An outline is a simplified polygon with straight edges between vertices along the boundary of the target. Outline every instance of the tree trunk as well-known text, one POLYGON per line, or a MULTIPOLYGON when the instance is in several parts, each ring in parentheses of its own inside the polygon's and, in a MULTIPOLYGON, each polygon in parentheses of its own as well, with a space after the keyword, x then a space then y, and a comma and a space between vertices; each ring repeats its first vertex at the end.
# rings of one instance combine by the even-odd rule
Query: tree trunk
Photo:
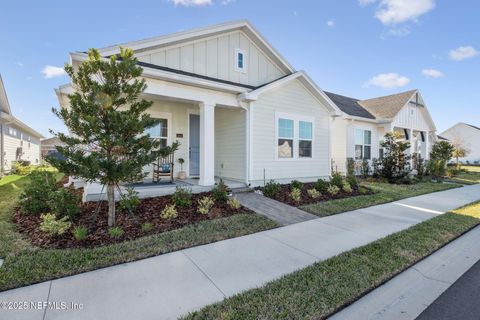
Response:
POLYGON ((108 226, 111 227, 115 225, 115 194, 114 196, 115 185, 113 184, 108 184, 107 187, 108 210, 108 226))

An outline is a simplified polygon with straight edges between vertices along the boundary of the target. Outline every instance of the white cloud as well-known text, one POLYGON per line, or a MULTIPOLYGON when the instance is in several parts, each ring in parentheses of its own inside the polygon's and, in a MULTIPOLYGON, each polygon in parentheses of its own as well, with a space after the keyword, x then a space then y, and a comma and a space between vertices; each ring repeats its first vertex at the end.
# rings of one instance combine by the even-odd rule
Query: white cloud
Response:
POLYGON ((479 53, 476 49, 471 46, 463 46, 456 49, 450 51, 449 54, 450 59, 457 61, 459 61, 474 57, 478 55, 479 53))
POLYGON ((366 87, 375 86, 387 89, 388 89, 406 86, 410 81, 411 80, 404 76, 400 76, 399 74, 395 73, 387 73, 385 74, 380 74, 371 78, 371 79, 366 82, 364 86, 366 87))
POLYGON ((296 16, 298 16, 298 12, 297 11, 293 11, 293 15, 296 16))
POLYGON ((175 6, 179 5, 184 6, 199 6, 210 5, 212 4, 212 0, 168 0, 175 4, 175 6))
MULTIPOLYGON (((385 25, 393 25, 409 21, 417 21, 418 18, 434 9, 436 5, 435 0, 381 0, 377 8, 376 7, 375 17, 385 25)), ((359 0, 359 5, 365 6, 377 2, 376 0, 359 0)))
POLYGON ((336 26, 335 25, 335 21, 333 20, 329 20, 326 22, 327 26, 332 27, 336 26))
POLYGON ((224 5, 227 5, 236 1, 237 0, 224 0, 220 2, 222 3, 220 4, 224 5))
POLYGON ((423 69, 422 72, 423 75, 430 78, 439 78, 444 76, 444 72, 443 74, 441 71, 434 69, 423 69))
POLYGON ((24 63, 20 61, 15 62, 16 65, 20 67, 23 67, 24 65, 24 63))
POLYGON ((410 34, 411 32, 411 31, 410 27, 406 26, 399 28, 393 28, 389 29, 386 33, 386 36, 399 37, 404 37, 410 34))
POLYGON ((48 65, 44 67, 45 68, 41 71, 44 75, 45 80, 46 79, 62 76, 66 74, 65 70, 63 68, 49 65, 48 65))

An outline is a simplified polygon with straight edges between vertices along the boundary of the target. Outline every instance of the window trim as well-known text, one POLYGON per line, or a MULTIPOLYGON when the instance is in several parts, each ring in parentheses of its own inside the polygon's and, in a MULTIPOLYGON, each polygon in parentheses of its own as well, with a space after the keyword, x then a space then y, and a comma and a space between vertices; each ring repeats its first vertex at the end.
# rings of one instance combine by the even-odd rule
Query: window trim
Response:
POLYGON ((243 50, 239 48, 235 49, 235 69, 237 72, 246 73, 247 71, 247 56, 244 50, 243 50), (243 57, 243 66, 241 69, 238 65, 239 61, 239 55, 240 53, 243 57))
MULTIPOLYGON (((274 128, 275 132, 274 151, 274 157, 275 161, 311 161, 315 159, 315 117, 295 114, 276 112, 275 115, 275 123, 274 128), (293 120, 293 157, 289 158, 282 158, 278 156, 278 140, 283 138, 279 136, 279 119, 293 120), (312 141, 312 157, 299 157, 299 143, 300 139, 299 132, 299 121, 310 122, 312 125, 312 139, 307 141, 312 141)), ((301 140, 307 140, 306 138, 301 140)))
MULTIPOLYGON (((170 113, 154 111, 149 112, 151 118, 156 119, 166 119, 167 121, 167 146, 169 146, 172 142, 172 114, 170 113)), ((165 138, 163 137, 151 137, 154 138, 165 138)))
POLYGON ((373 133, 372 129, 369 129, 360 127, 356 127, 354 128, 353 145, 353 156, 354 160, 358 161, 363 160, 372 160, 373 158, 373 153, 372 155, 373 149, 373 142, 372 144, 373 138, 373 133), (356 134, 357 130, 361 130, 362 132, 362 144, 358 144, 357 145, 356 138, 356 134), (359 160, 356 156, 356 146, 360 146, 361 145, 362 147, 362 156, 359 160), (369 131, 370 133, 370 144, 365 144, 365 131, 369 131), (370 148, 370 157, 369 159, 365 159, 365 146, 369 146, 370 148))

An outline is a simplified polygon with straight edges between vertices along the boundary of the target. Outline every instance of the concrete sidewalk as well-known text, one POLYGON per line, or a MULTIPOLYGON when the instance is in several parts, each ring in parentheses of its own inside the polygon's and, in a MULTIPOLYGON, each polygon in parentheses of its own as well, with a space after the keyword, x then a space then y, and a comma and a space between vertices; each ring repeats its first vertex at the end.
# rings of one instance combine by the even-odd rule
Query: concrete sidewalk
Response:
POLYGON ((259 233, 183 250, 151 258, 98 270, 0 293, 0 301, 36 301, 61 302, 81 304, 83 309, 58 310, 50 308, 19 311, 1 310, 2 318, 13 319, 174 319, 179 316, 247 289, 260 286, 278 277, 353 248, 366 244, 455 208, 480 199, 480 184, 417 197, 291 225, 259 233))

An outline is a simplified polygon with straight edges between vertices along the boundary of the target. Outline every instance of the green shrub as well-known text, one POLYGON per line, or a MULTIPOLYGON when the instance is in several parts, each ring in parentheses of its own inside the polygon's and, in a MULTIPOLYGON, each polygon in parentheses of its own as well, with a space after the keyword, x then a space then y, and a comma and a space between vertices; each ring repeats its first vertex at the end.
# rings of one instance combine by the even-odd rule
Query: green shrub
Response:
POLYGON ((72 233, 73 233, 74 238, 78 241, 80 241, 85 240, 88 235, 88 230, 87 228, 82 226, 77 226, 79 227, 75 227, 72 233))
POLYGON ((431 159, 428 164, 428 169, 430 173, 439 183, 446 174, 446 161, 441 159, 436 159, 438 160, 431 159))
POLYGON ((369 161, 365 159, 362 162, 361 166, 361 170, 363 178, 367 178, 370 174, 370 168, 369 161))
POLYGON ((351 186, 349 182, 345 181, 344 181, 342 186, 342 190, 347 193, 351 193, 353 191, 351 186))
POLYGON ((224 202, 228 200, 228 188, 222 179, 220 179, 219 183, 212 189, 212 193, 215 200, 220 202, 224 202))
POLYGON ((197 212, 203 215, 207 215, 208 214, 215 203, 215 199, 209 196, 205 196, 200 199, 199 199, 198 203, 197 212))
POLYGON ((35 170, 35 167, 31 165, 26 162, 17 161, 12 164, 12 173, 19 175, 25 176, 28 175, 35 170))
POLYGON ((317 189, 313 188, 311 189, 309 189, 308 188, 307 193, 312 199, 316 199, 320 197, 321 195, 321 194, 317 189))
POLYGON ((290 196, 294 201, 299 202, 300 202, 301 198, 301 190, 298 188, 292 188, 291 193, 290 191, 290 196))
POLYGON ((124 233, 123 229, 117 226, 116 227, 112 227, 108 229, 108 232, 111 238, 116 239, 118 239, 122 237, 124 233))
POLYGON ((51 192, 48 203, 52 213, 54 213, 58 218, 66 217, 71 221, 81 210, 81 198, 79 195, 75 194, 73 188, 62 188, 51 192))
POLYGON ((71 222, 67 221, 67 216, 57 220, 56 215, 51 213, 41 214, 41 221, 39 229, 42 231, 52 236, 63 235, 71 226, 71 222))
POLYGON ((354 175, 355 173, 355 160, 353 158, 349 157, 348 159, 347 157, 347 175, 354 175))
POLYGON ((118 204, 120 209, 121 210, 125 212, 128 211, 132 212, 139 206, 141 202, 139 197, 139 193, 132 187, 127 187, 126 189, 126 193, 122 195, 122 196, 118 204))
POLYGON ((172 198, 176 206, 181 207, 187 207, 191 205, 192 191, 190 188, 188 188, 177 186, 172 198))
POLYGON ((241 205, 241 204, 237 198, 233 197, 227 200, 227 203, 230 208, 235 209, 235 210, 240 209, 241 205))
POLYGON ((359 184, 357 178, 353 175, 348 175, 346 178, 346 180, 350 185, 353 190, 358 190, 359 186, 359 184))
POLYGON ((141 224, 141 230, 145 233, 147 233, 151 231, 152 229, 153 231, 153 224, 148 222, 141 224))
POLYGON ((315 189, 321 193, 322 194, 326 193, 329 186, 329 183, 326 181, 322 179, 318 179, 316 183, 315 184, 315 189))
POLYGON ((20 205, 24 213, 33 214, 38 214, 50 211, 49 203, 49 199, 52 192, 56 190, 56 180, 54 174, 50 172, 44 171, 35 171, 30 174, 30 183, 25 187, 24 191, 20 197, 20 205))
POLYGON ((330 185, 327 190, 328 193, 332 195, 337 195, 340 190, 340 188, 335 185, 330 185))
POLYGON ((263 194, 268 197, 272 198, 276 196, 279 193, 281 188, 279 183, 277 183, 273 180, 271 180, 264 186, 263 190, 263 194))
POLYGON ((302 189, 303 185, 303 183, 297 180, 292 180, 290 185, 292 190, 295 189, 302 189))
POLYGON ((330 182, 333 185, 339 188, 341 188, 343 185, 343 179, 342 175, 338 172, 333 172, 332 175, 330 182))
POLYGON ((177 217, 178 215, 177 210, 175 204, 171 205, 167 205, 162 211, 160 215, 162 219, 172 219, 177 217))

